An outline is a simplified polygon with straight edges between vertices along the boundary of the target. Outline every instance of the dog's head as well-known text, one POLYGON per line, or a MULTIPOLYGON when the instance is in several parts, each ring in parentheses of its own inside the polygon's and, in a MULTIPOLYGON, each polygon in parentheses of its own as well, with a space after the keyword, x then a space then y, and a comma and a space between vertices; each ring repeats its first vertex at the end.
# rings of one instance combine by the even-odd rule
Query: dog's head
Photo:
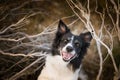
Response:
POLYGON ((82 33, 80 35, 76 35, 72 34, 69 28, 60 20, 59 23, 55 38, 52 46, 53 50, 52 48, 52 52, 54 55, 57 54, 62 56, 63 60, 67 62, 72 60, 80 56, 83 56, 86 52, 87 47, 90 45, 90 42, 92 38, 92 36, 90 32, 82 33))

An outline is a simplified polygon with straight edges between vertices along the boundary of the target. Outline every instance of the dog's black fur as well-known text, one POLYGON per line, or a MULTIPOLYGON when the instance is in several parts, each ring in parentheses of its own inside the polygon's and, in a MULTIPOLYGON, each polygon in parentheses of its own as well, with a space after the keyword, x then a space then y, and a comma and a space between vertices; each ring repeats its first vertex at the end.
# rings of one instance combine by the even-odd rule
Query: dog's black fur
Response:
POLYGON ((92 39, 92 36, 90 32, 82 33, 78 36, 77 35, 73 35, 70 30, 64 23, 61 19, 59 22, 59 23, 57 31, 52 45, 52 54, 53 56, 57 55, 61 55, 60 54, 59 48, 62 41, 62 37, 63 38, 65 34, 69 34, 75 36, 80 42, 81 43, 79 48, 79 52, 77 54, 79 55, 73 59, 69 62, 70 66, 71 64, 74 70, 75 70, 79 68, 82 60, 87 51, 88 46, 89 47, 91 39, 92 39))

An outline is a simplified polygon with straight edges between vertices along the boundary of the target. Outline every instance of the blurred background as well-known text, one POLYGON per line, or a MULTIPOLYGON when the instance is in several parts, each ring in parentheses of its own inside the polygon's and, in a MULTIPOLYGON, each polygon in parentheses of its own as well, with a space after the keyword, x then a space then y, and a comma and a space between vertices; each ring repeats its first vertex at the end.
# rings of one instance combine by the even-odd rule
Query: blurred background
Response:
POLYGON ((92 40, 91 45, 83 61, 83 68, 85 72, 85 76, 86 74, 88 76, 88 80, 119 80, 120 78, 120 23, 120 17, 119 19, 120 13, 120 1, 118 0, 90 0, 90 2, 87 1, 89 0, 0 0, 0 80, 36 80, 38 75, 39 75, 43 65, 44 65, 44 58, 45 58, 43 54, 50 53, 51 48, 51 44, 55 34, 56 29, 58 25, 59 20, 62 19, 68 26, 72 31, 74 34, 78 35, 82 32, 87 31, 86 27, 82 21, 82 20, 86 21, 80 10, 82 10, 86 13, 90 12, 90 20, 92 24, 95 31, 95 32, 102 42, 104 42, 112 52, 115 62, 116 68, 118 69, 115 69, 113 65, 113 61, 110 56, 109 57, 108 51, 103 45, 99 45, 101 50, 100 49, 102 56, 102 70, 99 78, 98 74, 100 67, 100 56, 98 53, 98 48, 96 43, 96 39, 92 40), (89 5, 89 10, 88 7, 88 3, 89 5))

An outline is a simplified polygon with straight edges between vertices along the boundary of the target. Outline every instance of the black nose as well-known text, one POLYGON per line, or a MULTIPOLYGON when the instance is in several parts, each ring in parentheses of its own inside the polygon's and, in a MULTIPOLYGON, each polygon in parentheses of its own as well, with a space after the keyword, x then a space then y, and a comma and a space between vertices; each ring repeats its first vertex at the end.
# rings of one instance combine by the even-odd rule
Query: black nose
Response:
POLYGON ((69 52, 73 51, 73 48, 70 46, 69 45, 66 49, 68 53, 69 52))

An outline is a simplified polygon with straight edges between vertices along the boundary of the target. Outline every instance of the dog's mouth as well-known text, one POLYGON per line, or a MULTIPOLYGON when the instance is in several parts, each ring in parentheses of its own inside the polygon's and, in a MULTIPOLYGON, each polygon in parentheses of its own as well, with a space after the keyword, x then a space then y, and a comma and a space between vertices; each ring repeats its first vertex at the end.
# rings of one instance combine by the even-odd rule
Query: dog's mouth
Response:
POLYGON ((67 62, 73 59, 73 58, 77 55, 66 52, 61 52, 61 53, 63 60, 67 62))

